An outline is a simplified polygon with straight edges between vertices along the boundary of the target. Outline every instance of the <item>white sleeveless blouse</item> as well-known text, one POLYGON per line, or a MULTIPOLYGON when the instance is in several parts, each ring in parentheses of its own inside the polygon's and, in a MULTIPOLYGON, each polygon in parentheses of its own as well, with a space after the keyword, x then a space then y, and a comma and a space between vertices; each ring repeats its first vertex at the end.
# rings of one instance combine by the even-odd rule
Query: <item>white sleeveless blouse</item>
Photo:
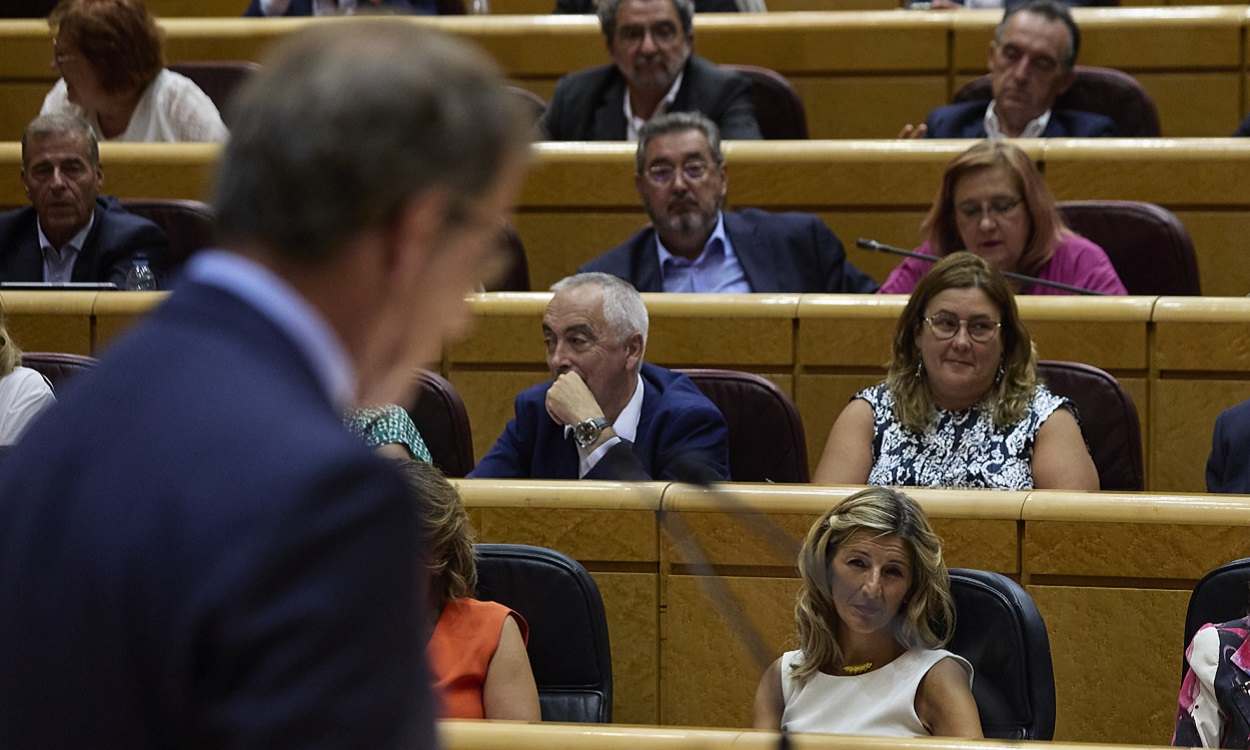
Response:
POLYGON ((856 676, 837 676, 817 672, 801 685, 791 677, 792 667, 798 662, 799 651, 786 651, 781 660, 781 677, 784 706, 781 725, 789 732, 804 732, 905 737, 929 735, 915 711, 915 699, 919 683, 932 667, 945 658, 952 658, 967 671, 971 690, 973 669, 964 658, 942 649, 911 649, 880 669, 856 676))

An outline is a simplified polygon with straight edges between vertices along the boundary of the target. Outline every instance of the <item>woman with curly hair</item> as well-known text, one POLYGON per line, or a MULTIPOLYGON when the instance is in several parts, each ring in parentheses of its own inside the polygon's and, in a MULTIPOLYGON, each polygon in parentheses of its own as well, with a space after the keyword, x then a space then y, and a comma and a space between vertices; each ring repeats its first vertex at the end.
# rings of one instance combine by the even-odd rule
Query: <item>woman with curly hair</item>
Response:
POLYGON ((941 648, 954 632, 954 609, 940 543, 920 506, 900 491, 873 487, 854 494, 823 515, 810 529, 798 559, 802 585, 794 611, 799 648, 785 653, 764 673, 755 698, 755 727, 792 731, 892 736, 947 736, 981 738, 982 734, 978 711, 971 691, 972 667, 965 659, 941 648))

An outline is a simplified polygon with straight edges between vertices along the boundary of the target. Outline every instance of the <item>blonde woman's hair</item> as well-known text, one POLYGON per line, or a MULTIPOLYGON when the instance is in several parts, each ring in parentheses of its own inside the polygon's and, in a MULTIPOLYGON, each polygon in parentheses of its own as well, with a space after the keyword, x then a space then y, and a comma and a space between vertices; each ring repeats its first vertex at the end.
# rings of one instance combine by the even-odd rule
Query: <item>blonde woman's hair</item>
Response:
POLYGON ((1003 348, 1001 373, 983 399, 997 428, 1004 429, 1018 422, 1024 417, 1037 386, 1037 354, 1029 333, 1020 318, 1014 295, 1005 278, 983 259, 969 252, 956 252, 938 261, 916 286, 897 324, 886 382, 893 396, 895 418, 908 430, 922 434, 935 416, 934 401, 916 339, 922 332, 926 308, 933 297, 949 289, 980 288, 1001 315, 1001 327, 997 335, 1001 337, 1003 348))
POLYGON ((409 460, 401 462, 402 471, 422 511, 423 527, 426 535, 428 552, 427 567, 431 577, 431 593, 436 601, 443 604, 452 599, 472 597, 476 592, 477 576, 474 554, 474 533, 459 495, 439 469, 424 461, 409 460))
POLYGON ((9 334, 5 325, 4 317, 0 313, 0 378, 10 374, 21 362, 22 352, 16 343, 9 334))
POLYGON ((912 580, 894 623, 896 641, 904 648, 937 648, 947 643, 954 629, 955 614, 940 540, 933 531, 924 512, 908 495, 894 489, 870 487, 847 498, 825 514, 811 527, 799 556, 801 587, 795 607, 795 618, 800 654, 792 669, 792 677, 802 682, 820 670, 836 668, 843 663, 843 655, 836 638, 838 619, 832 596, 832 564, 839 546, 858 531, 868 531, 876 535, 895 535, 905 542, 910 557, 912 580))

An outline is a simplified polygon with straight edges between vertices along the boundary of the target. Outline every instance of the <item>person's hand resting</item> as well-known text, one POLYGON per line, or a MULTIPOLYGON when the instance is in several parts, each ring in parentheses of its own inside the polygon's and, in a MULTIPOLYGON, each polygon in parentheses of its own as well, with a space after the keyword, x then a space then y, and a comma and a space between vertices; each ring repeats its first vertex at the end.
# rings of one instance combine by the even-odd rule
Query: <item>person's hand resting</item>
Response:
POLYGON ((927 126, 924 122, 917 125, 905 124, 897 137, 901 139, 921 139, 925 137, 927 133, 927 126))

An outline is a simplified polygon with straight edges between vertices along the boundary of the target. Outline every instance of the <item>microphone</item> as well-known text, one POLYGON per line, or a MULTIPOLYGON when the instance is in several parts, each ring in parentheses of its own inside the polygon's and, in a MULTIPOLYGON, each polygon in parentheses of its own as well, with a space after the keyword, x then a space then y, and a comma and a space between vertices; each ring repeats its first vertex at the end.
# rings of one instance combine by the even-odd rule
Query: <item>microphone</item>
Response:
MULTIPOLYGON (((1039 278, 1013 272, 1001 271, 1002 275, 1008 278, 1019 282, 1055 288, 1081 295, 1098 296, 1108 296, 1103 292, 1092 290, 1064 283, 1039 278)), ((941 257, 914 252, 869 239, 859 238, 856 242, 856 246, 862 249, 909 257, 932 263, 939 261, 941 257)))
MULTIPOLYGON (((748 610, 710 563, 704 549, 679 514, 666 512, 662 505, 658 515, 660 527, 671 537, 717 611, 741 638, 763 675, 775 658, 761 634, 742 613, 748 610)), ((669 465, 669 474, 680 483, 692 485, 712 494, 719 504, 734 512, 734 517, 744 526, 755 528, 783 559, 796 560, 800 545, 781 527, 754 510, 745 508, 741 502, 730 494, 721 491, 714 485, 722 480, 695 452, 676 457, 669 465)), ((791 738, 783 724, 779 728, 777 750, 791 750, 791 738)), ((784 706, 781 697, 773 695, 777 717, 782 717, 784 706)))

